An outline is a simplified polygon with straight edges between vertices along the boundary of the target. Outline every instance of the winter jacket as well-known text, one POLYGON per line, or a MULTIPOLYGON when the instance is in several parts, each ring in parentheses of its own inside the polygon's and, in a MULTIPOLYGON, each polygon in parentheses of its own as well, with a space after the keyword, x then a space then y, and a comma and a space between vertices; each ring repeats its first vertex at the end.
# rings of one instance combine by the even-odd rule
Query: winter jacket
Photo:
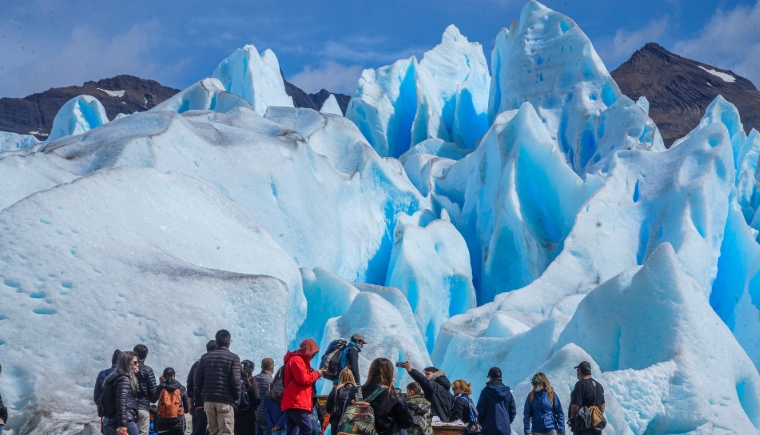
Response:
POLYGON ((471 418, 470 404, 471 398, 466 394, 461 394, 454 398, 451 416, 451 422, 459 420, 465 423, 470 422, 471 418))
POLYGON ((526 398, 523 415, 524 433, 545 433, 555 429, 561 434, 565 434, 565 418, 561 403, 557 394, 553 394, 554 401, 553 405, 549 394, 544 389, 533 393, 534 396, 531 404, 530 395, 526 398))
POLYGON ((223 403, 235 406, 239 403, 241 396, 241 369, 239 357, 226 347, 220 347, 215 350, 208 352, 202 356, 196 369, 194 387, 197 401, 198 393, 202 403, 209 402, 223 403))
MULTIPOLYGON (((343 370, 344 368, 349 367, 353 374, 356 385, 361 385, 361 381, 359 371, 358 356, 361 351, 361 347, 356 343, 350 340, 348 344, 341 354, 339 372, 343 370)), ((337 377, 332 381, 335 386, 339 383, 339 377, 337 377)))
MULTIPOLYGON (((235 420, 238 421, 238 420, 250 422, 255 422, 257 410, 261 402, 261 398, 258 384, 255 379, 252 378, 252 384, 246 389, 244 381, 241 381, 241 389, 247 393, 250 401, 250 408, 244 411, 235 410, 235 420)), ((241 395, 241 404, 242 402, 242 393, 241 395)))
POLYGON ((299 349, 293 352, 288 351, 284 358, 285 365, 283 381, 284 389, 280 404, 283 411, 290 409, 298 409, 312 412, 313 408, 314 385, 320 376, 319 372, 313 370, 310 365, 310 357, 301 353, 299 349))
POLYGON ((191 367, 187 377, 186 383, 187 387, 188 397, 193 398, 193 406, 196 408, 202 408, 203 406, 202 400, 199 393, 197 395, 195 389, 195 375, 199 361, 198 359, 191 367))
POLYGON ((337 435, 340 421, 347 407, 355 398, 357 391, 357 387, 352 384, 345 384, 340 389, 334 388, 332 389, 328 396, 325 408, 330 417, 331 432, 337 435))
POLYGON ((0 420, 2 420, 4 424, 5 423, 7 422, 8 417, 8 413, 7 409, 3 404, 2 397, 0 394, 0 420))
POLYGON ((286 417, 286 413, 281 410, 280 403, 272 400, 266 395, 264 398, 264 403, 262 407, 263 408, 266 421, 267 433, 270 433, 274 426, 278 426, 282 429, 285 429, 286 417))
POLYGON ((152 368, 146 365, 142 362, 139 362, 139 371, 136 375, 138 380, 139 390, 137 395, 138 399, 138 409, 140 410, 149 411, 152 399, 155 395, 156 387, 156 379, 152 368))
MULTIPOLYGON (((180 391, 184 415, 189 413, 192 417, 192 411, 189 411, 190 407, 189 399, 186 388, 179 383, 176 379, 171 379, 157 386, 155 395, 153 399, 154 402, 159 400, 162 391, 166 390, 169 394, 179 389, 180 391)), ((164 419, 157 415, 156 417, 157 425, 159 431, 168 430, 178 428, 184 431, 185 424, 185 420, 184 416, 172 419, 164 419)))
POLYGON ((98 375, 96 379, 96 383, 94 388, 94 392, 93 396, 94 402, 98 402, 102 393, 103 388, 105 379, 112 373, 116 370, 116 364, 114 364, 108 369, 102 370, 98 375))
POLYGON ((483 430, 483 435, 511 435, 511 423, 514 419, 516 415, 516 409, 515 402, 509 387, 505 385, 499 380, 493 380, 488 382, 486 387, 482 390, 477 404, 478 418, 483 430))
POLYGON ((114 384, 116 397, 116 415, 108 418, 109 425, 119 427, 126 427, 129 422, 136 422, 138 413, 138 401, 137 394, 131 387, 129 376, 118 372, 114 372, 108 376, 104 382, 104 387, 109 384, 114 384))
MULTIPOLYGON (((263 371, 254 377, 258 385, 259 389, 259 397, 263 399, 267 394, 269 390, 269 386, 273 380, 273 375, 267 372, 263 371)), ((256 411, 256 423, 260 425, 266 425, 266 420, 264 410, 265 406, 257 406, 256 411)))
POLYGON ((412 416, 413 422, 411 429, 407 431, 409 435, 433 435, 432 424, 432 419, 431 404, 423 396, 419 396, 415 397, 407 398, 407 406, 412 416))
MULTIPOLYGON (((395 435, 400 434, 400 429, 411 429, 413 422, 412 416, 403 397, 394 390, 386 389, 373 400, 370 404, 373 409, 375 418, 375 427, 378 435, 395 435)), ((366 384, 361 387, 362 397, 366 399, 379 388, 383 388, 378 379, 369 379, 366 384)))
POLYGON ((443 371, 439 371, 434 373, 428 378, 422 373, 416 370, 413 370, 408 374, 417 382, 421 385, 425 398, 431 403, 432 415, 437 416, 443 422, 449 422, 453 405, 453 395, 449 392, 451 384, 443 371))

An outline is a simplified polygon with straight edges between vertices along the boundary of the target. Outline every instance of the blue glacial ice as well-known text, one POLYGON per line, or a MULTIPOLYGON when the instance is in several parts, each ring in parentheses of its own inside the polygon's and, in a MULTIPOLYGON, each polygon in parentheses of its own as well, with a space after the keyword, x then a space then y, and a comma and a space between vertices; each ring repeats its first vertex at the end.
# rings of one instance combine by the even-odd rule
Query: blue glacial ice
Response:
POLYGON ((0 132, 0 153, 4 153, 10 151, 26 150, 40 142, 33 135, 23 135, 7 132, 0 132))
MULTIPOLYGON (((45 142, 3 133, 0 159, 0 345, 5 369, 0 386, 13 412, 5 431, 72 435, 99 430, 90 397, 94 375, 105 366, 112 348, 148 344, 153 367, 174 366, 182 377, 218 327, 232 330, 235 352, 245 358, 279 357, 309 336, 325 347, 332 340, 362 331, 370 342, 361 353, 359 370, 365 378, 370 361, 379 356, 443 368, 450 378, 472 381, 477 395, 488 367, 500 366, 521 408, 534 372, 547 372, 565 406, 575 380, 574 364, 587 359, 607 392, 607 434, 625 435, 758 433, 760 426, 760 193, 760 133, 745 134, 737 109, 718 96, 698 126, 666 151, 644 99, 634 102, 622 95, 583 32, 571 19, 531 0, 514 23, 497 34, 488 72, 482 49, 451 25, 433 51, 362 73, 345 118, 331 97, 321 111, 291 107, 274 53, 246 46, 225 59, 214 73, 151 110, 108 121, 97 100, 83 95, 67 103, 56 118, 56 134, 45 142), (60 360, 60 342, 74 342, 81 351, 60 360)), ((404 371, 397 372, 398 384, 409 381, 404 371)))
POLYGON ((441 44, 424 54, 423 59, 419 63, 414 56, 374 70, 370 69, 364 71, 345 115, 356 124, 372 146, 382 156, 398 157, 411 147, 429 138, 438 138, 472 148, 488 126, 486 114, 490 81, 487 64, 480 43, 470 43, 453 24, 444 31, 441 44))

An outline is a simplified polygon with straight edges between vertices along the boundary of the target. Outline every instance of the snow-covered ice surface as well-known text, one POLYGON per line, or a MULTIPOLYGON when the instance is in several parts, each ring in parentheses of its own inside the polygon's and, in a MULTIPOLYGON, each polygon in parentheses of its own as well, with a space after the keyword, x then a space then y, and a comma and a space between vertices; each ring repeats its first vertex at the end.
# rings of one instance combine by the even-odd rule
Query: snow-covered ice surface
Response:
POLYGON ((343 113, 334 95, 330 93, 330 95, 327 99, 323 104, 320 110, 321 113, 330 114, 341 116, 343 116, 343 113))
MULTIPOLYGON (((709 106, 698 127, 665 151, 645 99, 634 102, 621 94, 585 35, 570 18, 530 0, 517 20, 497 34, 491 57, 491 78, 480 44, 469 41, 452 25, 421 61, 411 57, 362 74, 345 118, 331 96, 320 112, 291 107, 274 53, 246 46, 225 59, 214 73, 149 111, 109 120, 95 98, 80 95, 60 109, 50 141, 3 133, 0 140, 0 349, 4 367, 0 387, 11 417, 4 431, 10 434, 89 434, 98 431, 91 393, 96 373, 107 366, 112 350, 144 343, 151 349, 148 364, 158 371, 171 364, 182 379, 218 327, 233 332, 233 350, 246 359, 279 358, 309 336, 325 348, 331 340, 361 331, 369 342, 359 355, 362 377, 375 357, 411 361, 416 368, 436 364, 452 379, 468 379, 478 395, 489 367, 500 366, 521 409, 536 371, 547 373, 566 408, 579 361, 588 360, 606 391, 607 435, 710 434, 758 433, 760 422, 760 170, 760 133, 745 134, 737 109, 720 96, 709 106), (61 357, 62 345, 78 349, 61 357)), ((398 371, 398 386, 409 381, 404 371, 398 371)))

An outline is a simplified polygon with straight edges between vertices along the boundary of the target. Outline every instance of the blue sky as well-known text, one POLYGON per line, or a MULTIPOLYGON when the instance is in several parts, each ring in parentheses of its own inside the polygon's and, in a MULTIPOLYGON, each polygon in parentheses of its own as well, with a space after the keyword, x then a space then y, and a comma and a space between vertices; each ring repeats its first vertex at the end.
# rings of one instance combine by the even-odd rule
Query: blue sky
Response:
MULTIPOLYGON (((312 93, 323 87, 336 92, 351 93, 363 68, 383 66, 401 58, 420 55, 438 43, 446 26, 453 23, 471 40, 482 44, 488 59, 496 32, 518 18, 525 1, 503 0, 249 0, 243 1, 149 0, 110 1, 78 0, 0 0, 0 96, 20 97, 56 86, 80 85, 84 82, 126 73, 157 80, 166 85, 183 88, 212 73, 218 63, 237 48, 252 42, 258 50, 273 49, 287 78, 312 93)), ((760 0, 556 0, 546 0, 544 4, 573 18, 590 38, 610 71, 647 42, 654 41, 680 54, 736 72, 760 84, 760 0)))

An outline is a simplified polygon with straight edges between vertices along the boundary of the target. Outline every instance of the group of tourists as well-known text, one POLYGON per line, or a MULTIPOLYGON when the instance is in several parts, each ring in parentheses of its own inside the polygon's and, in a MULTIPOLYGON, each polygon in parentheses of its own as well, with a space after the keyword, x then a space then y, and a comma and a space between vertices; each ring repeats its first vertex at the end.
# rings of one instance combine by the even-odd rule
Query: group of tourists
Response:
MULTIPOLYGON (((182 435, 185 431, 185 414, 192 415, 192 435, 323 435, 329 426, 330 434, 385 435, 432 435, 435 425, 454 425, 461 428, 462 435, 510 435, 516 412, 515 400, 509 387, 503 383, 501 370, 495 366, 487 372, 487 380, 476 405, 472 399, 472 385, 461 378, 451 383, 444 372, 434 367, 417 370, 408 362, 393 362, 385 358, 376 358, 371 363, 366 381, 362 384, 358 369, 358 356, 367 341, 361 333, 354 334, 349 341, 331 342, 317 370, 312 368, 312 361, 321 350, 313 339, 305 339, 297 350, 287 352, 283 359, 283 366, 275 373, 274 359, 267 358, 261 361, 261 373, 254 375, 255 363, 243 360, 230 350, 231 334, 221 329, 206 346, 206 353, 191 366, 186 387, 177 382, 174 368, 166 367, 157 383, 152 369, 145 364, 149 349, 140 343, 131 351, 114 351, 111 367, 99 373, 94 391, 103 433, 109 435, 182 435), (334 383, 324 409, 318 405, 316 383, 321 377, 334 383), (403 368, 415 382, 407 384, 405 393, 395 387, 396 368, 403 368)), ((604 389, 591 376, 591 366, 587 361, 575 367, 579 379, 572 392, 568 411, 570 428, 574 434, 600 434, 604 426, 604 389)), ((523 416, 524 433, 532 435, 565 434, 565 412, 546 375, 537 372, 532 379, 532 390, 525 401, 523 416)))

